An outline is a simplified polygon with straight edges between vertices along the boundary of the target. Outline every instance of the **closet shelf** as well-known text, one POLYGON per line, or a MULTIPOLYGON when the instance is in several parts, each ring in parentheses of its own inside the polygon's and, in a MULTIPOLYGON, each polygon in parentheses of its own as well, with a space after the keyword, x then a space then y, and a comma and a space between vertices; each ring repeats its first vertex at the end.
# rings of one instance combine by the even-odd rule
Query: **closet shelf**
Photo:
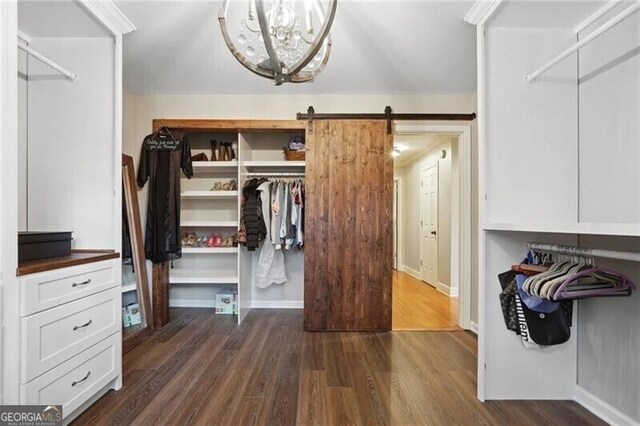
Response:
POLYGON ((196 161, 192 162, 192 166, 194 173, 212 173, 233 172, 237 171, 238 161, 196 161))
POLYGON ((182 247, 182 254, 223 254, 238 253, 238 247, 182 247))
POLYGON ((200 228, 223 227, 238 227, 238 220, 231 221, 182 221, 180 225, 181 227, 185 228, 189 227, 194 228, 200 228))
POLYGON ((506 223, 485 223, 482 230, 489 231, 531 232, 570 234, 597 235, 632 236, 640 236, 640 224, 636 223, 570 223, 532 224, 506 223))
POLYGON ((126 293, 138 290, 135 282, 131 282, 133 283, 123 283, 121 289, 122 293, 126 293))
POLYGON ((238 190, 234 191, 185 191, 181 192, 181 197, 184 199, 218 199, 231 198, 233 199, 238 197, 238 190))
POLYGON ((239 280, 237 276, 225 275, 220 274, 230 274, 230 272, 223 272, 212 270, 174 270, 171 271, 169 281, 172 284, 238 284, 239 280))
POLYGON ((274 169, 285 170, 291 170, 300 169, 305 167, 305 161, 246 161, 243 163, 248 171, 264 170, 268 170, 273 171, 274 169))

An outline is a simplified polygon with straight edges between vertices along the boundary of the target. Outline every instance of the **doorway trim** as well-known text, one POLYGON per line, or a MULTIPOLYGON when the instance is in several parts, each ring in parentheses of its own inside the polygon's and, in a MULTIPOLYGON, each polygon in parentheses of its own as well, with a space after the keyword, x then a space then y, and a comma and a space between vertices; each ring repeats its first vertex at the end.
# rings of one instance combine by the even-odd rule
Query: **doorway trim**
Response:
POLYGON ((459 317, 459 326, 466 330, 471 329, 471 311, 472 289, 471 283, 472 239, 472 188, 471 179, 472 173, 471 124, 440 124, 428 122, 414 122, 410 123, 396 123, 395 130, 395 135, 424 134, 447 134, 458 137, 458 160, 456 169, 452 169, 451 244, 451 283, 458 283, 460 308, 459 317))
POLYGON ((395 175, 394 178, 394 183, 397 182, 397 194, 396 217, 397 225, 396 223, 397 230, 396 241, 397 271, 401 271, 404 264, 404 227, 403 190, 403 177, 395 175))

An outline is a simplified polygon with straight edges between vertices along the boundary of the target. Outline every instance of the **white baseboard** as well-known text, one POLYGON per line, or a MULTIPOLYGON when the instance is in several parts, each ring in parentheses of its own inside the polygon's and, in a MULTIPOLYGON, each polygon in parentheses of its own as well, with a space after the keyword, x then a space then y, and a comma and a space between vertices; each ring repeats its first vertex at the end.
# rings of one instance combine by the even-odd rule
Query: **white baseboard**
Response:
POLYGON ((264 309, 303 309, 304 305, 304 301, 284 301, 272 300, 274 301, 266 300, 255 300, 251 301, 251 308, 264 309))
POLYGON ((472 321, 470 323, 470 331, 471 331, 477 335, 478 333, 478 324, 476 322, 472 321))
POLYGON ((419 280, 422 280, 420 272, 405 265, 402 266, 402 271, 407 273, 415 278, 419 280))
POLYGON ((196 299, 192 300, 188 299, 170 299, 169 304, 170 307, 176 307, 183 308, 181 307, 200 308, 215 308, 215 300, 208 300, 196 299))
POLYGON ((620 426, 638 426, 640 423, 636 421, 604 401, 597 397, 580 386, 576 385, 574 400, 584 407, 595 415, 611 425, 620 426))
POLYGON ((447 285, 440 282, 437 282, 435 286, 436 289, 449 297, 458 297, 458 288, 454 288, 447 286, 447 285))

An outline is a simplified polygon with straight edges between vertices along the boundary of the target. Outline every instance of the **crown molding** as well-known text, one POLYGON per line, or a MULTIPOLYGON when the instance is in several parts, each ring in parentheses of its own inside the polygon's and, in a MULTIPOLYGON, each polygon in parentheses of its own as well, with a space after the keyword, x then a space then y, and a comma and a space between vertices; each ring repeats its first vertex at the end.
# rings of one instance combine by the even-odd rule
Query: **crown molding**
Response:
POLYGON ((135 26, 111 0, 76 0, 81 4, 115 35, 124 35, 136 30, 135 26))
POLYGON ((464 18, 464 21, 470 24, 478 26, 484 25, 488 20, 492 16, 503 1, 504 0, 477 0, 471 8, 464 18))

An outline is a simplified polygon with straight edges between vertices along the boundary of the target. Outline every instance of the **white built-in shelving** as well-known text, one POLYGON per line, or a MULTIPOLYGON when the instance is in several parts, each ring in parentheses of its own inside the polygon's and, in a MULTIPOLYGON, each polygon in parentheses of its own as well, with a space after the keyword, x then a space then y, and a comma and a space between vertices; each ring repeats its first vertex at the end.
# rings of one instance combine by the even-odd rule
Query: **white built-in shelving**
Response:
POLYGON ((630 223, 556 223, 536 224, 514 223, 485 223, 481 229, 488 231, 527 232, 562 234, 599 235, 622 236, 640 236, 640 224, 630 223))
POLYGON ((181 221, 181 227, 186 228, 213 228, 238 227, 238 220, 227 220, 229 221, 221 220, 214 220, 208 221, 205 220, 201 221, 181 221))
POLYGON ((253 160, 249 161, 245 161, 243 164, 245 168, 249 171, 253 171, 257 169, 268 169, 271 171, 289 171, 293 169, 304 169, 305 165, 305 161, 295 161, 273 160, 253 160))
POLYGON ((123 283, 121 289, 122 293, 126 293, 136 291, 137 289, 136 283, 134 282, 130 283, 123 283))
POLYGON ((238 253, 238 247, 182 247, 182 253, 185 254, 231 254, 238 253))
POLYGON ((213 190, 209 191, 197 191, 182 191, 180 196, 184 199, 190 198, 195 199, 221 199, 225 198, 234 199, 238 197, 238 191, 217 191, 213 190))
POLYGON ((235 161, 196 161, 192 162, 192 166, 194 174, 219 173, 236 172, 238 167, 238 161, 234 160, 235 161))
POLYGON ((170 284, 177 284, 238 284, 238 276, 227 271, 211 270, 185 270, 173 269, 170 274, 170 284))

